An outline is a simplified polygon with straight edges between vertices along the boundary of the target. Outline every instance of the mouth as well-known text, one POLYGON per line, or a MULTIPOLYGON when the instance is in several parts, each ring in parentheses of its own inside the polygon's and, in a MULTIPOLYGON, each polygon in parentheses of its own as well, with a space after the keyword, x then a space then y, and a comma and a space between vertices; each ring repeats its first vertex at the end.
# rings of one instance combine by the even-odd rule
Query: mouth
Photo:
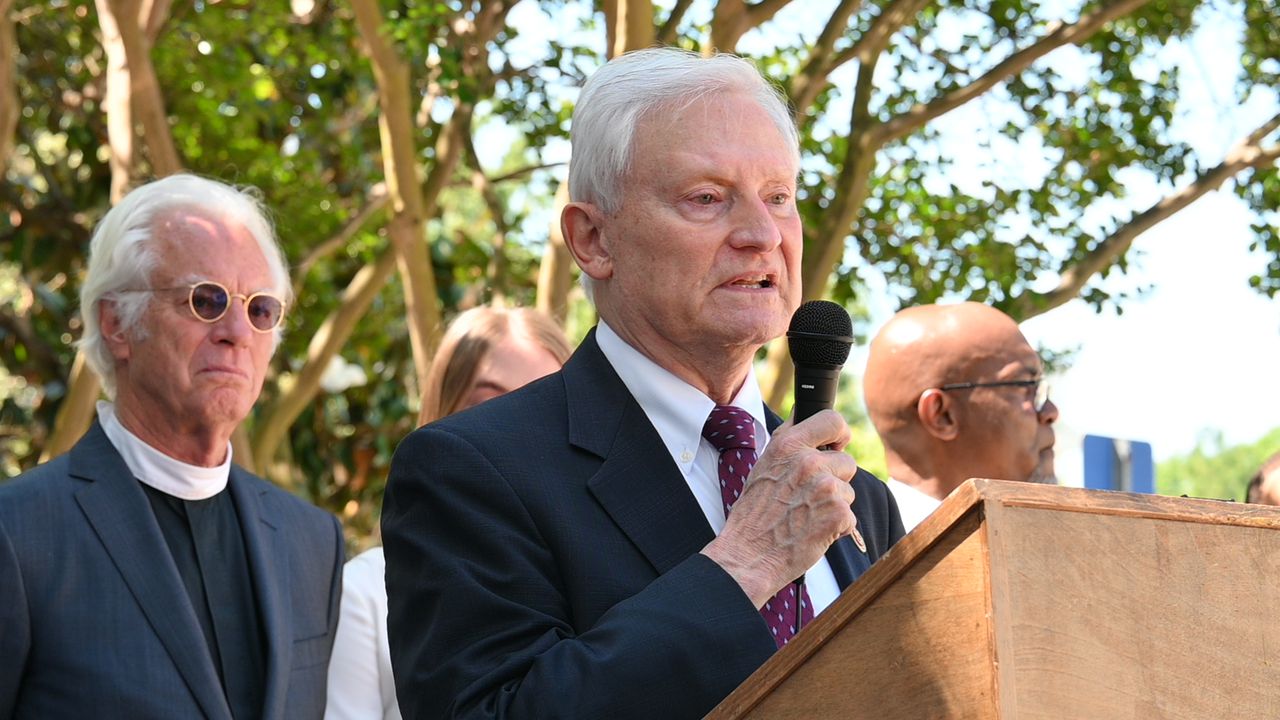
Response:
POLYGON ((775 281, 773 276, 768 274, 756 274, 742 276, 731 281, 728 285, 733 288, 754 289, 770 289, 775 287, 775 281))
POLYGON ((246 374, 238 368, 229 366, 212 366, 204 369, 204 374, 221 375, 225 376, 246 377, 246 374))

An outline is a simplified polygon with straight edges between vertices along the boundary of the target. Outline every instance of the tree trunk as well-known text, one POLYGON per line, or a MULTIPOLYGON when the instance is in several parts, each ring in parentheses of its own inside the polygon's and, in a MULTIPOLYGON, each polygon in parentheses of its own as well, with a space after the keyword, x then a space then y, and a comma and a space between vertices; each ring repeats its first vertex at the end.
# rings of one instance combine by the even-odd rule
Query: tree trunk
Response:
POLYGON ((392 93, 392 104, 383 104, 380 125, 387 179, 387 196, 394 212, 388 228, 396 245, 373 265, 360 270, 345 292, 339 308, 323 322, 310 344, 306 360, 291 386, 261 415, 254 432, 253 452, 257 465, 278 482, 288 476, 287 468, 274 467, 271 463, 293 422, 319 391, 319 381, 332 357, 341 349, 395 268, 400 267, 404 284, 411 337, 419 335, 413 350, 418 393, 440 335, 440 309, 425 243, 425 219, 435 216, 439 195, 450 179, 462 151, 461 133, 470 133, 473 106, 458 102, 450 119, 439 132, 434 153, 436 160, 420 190, 416 184, 417 166, 408 164, 416 156, 412 141, 412 122, 407 129, 401 124, 409 115, 407 68, 402 81, 392 82, 402 63, 379 33, 381 21, 376 3, 369 0, 352 0, 380 90, 380 101, 392 88, 403 88, 403 94, 392 93), (418 256, 407 258, 408 274, 401 264, 401 251, 418 256), (419 277, 423 266, 427 269, 425 281, 419 277), (419 281, 417 290, 410 290, 409 283, 419 281), (402 120, 388 120, 395 115, 402 120))
POLYGON ((431 262, 426 242, 426 224, 418 168, 408 66, 382 35, 382 16, 375 0, 352 0, 358 27, 369 57, 379 92, 380 113, 379 124, 383 162, 392 214, 388 228, 403 286, 410 340, 418 387, 423 386, 440 331, 441 315, 431 262))
POLYGON ((602 5, 606 26, 606 44, 607 58, 612 58, 629 51, 651 47, 655 44, 656 30, 653 19, 653 6, 651 0, 604 0, 602 5))
MULTIPOLYGON (((552 220, 549 224, 548 242, 540 263, 536 307, 557 320, 563 326, 567 318, 569 298, 573 283, 572 271, 574 264, 560 231, 560 214, 569 199, 567 180, 556 190, 552 220)), ((603 11, 605 16, 607 43, 607 56, 611 58, 629 51, 651 47, 656 41, 656 28, 653 22, 653 8, 651 0, 603 0, 603 11)), ((673 12, 684 12, 679 8, 673 12)))
MULTIPOLYGON (((837 182, 840 189, 824 214, 819 229, 807 240, 802 264, 803 300, 819 299, 826 293, 830 275, 844 248, 844 239, 849 233, 868 192, 870 175, 874 167, 876 148, 868 145, 869 132, 861 132, 850 137, 837 182)), ((791 385, 794 372, 786 342, 773 342, 769 348, 765 365, 759 375, 765 402, 779 408, 791 385)), ((869 61, 859 65, 849 127, 864 128, 873 123, 869 110, 873 89, 873 77, 878 56, 873 56, 869 61)))
POLYGON ((95 416, 95 406, 100 394, 100 387, 96 375, 88 367, 82 352, 77 352, 68 380, 68 393, 63 399, 55 418, 54 428, 40 455, 39 462, 43 463, 66 452, 82 437, 95 416))
MULTIPOLYGON (((107 117, 112 182, 111 199, 113 205, 127 193, 136 174, 134 118, 135 110, 144 129, 144 139, 153 174, 160 177, 182 170, 169 128, 162 97, 150 56, 150 41, 145 32, 158 32, 167 14, 168 3, 162 0, 144 7, 140 0, 96 0, 104 47, 108 60, 104 107, 107 117)), ((57 415, 54 428, 41 458, 52 457, 66 451, 85 433, 94 416, 94 404, 100 393, 98 378, 86 366, 81 352, 77 354, 68 383, 68 393, 57 415)), ((241 457, 248 460, 250 453, 242 452, 241 457)))
POLYGON ((306 359, 289 389, 261 414, 255 426, 255 434, 252 444, 254 465, 267 477, 287 487, 291 482, 289 468, 276 467, 272 462, 289 428, 318 392, 321 378, 330 360, 346 343, 358 322, 364 315, 396 268, 397 257, 394 249, 388 248, 375 264, 366 266, 359 271, 343 293, 340 305, 316 331, 308 348, 306 359))
POLYGON ((14 23, 10 15, 13 0, 0 0, 0 178, 4 178, 14 145, 20 109, 16 85, 15 65, 18 50, 14 23))
MULTIPOLYGON (((394 250, 389 250, 376 263, 361 270, 349 285, 337 310, 322 323, 312 340, 303 366, 290 386, 260 417, 254 432, 253 452, 257 466, 279 483, 288 476, 287 469, 272 468, 271 463, 286 435, 288 429, 319 390, 319 381, 332 357, 345 345, 357 323, 368 309, 396 266, 398 259, 394 250)), ((436 163, 428 174, 422 199, 424 217, 434 216, 437 200, 456 164, 460 151, 456 137, 459 127, 470 127, 470 106, 460 106, 441 133, 436 145, 436 163)))
POLYGON ((540 265, 536 301, 537 309, 551 316, 563 327, 567 321, 569 295, 572 289, 573 279, 572 270, 574 262, 565 242, 560 224, 560 216, 568 200, 567 182, 561 184, 556 193, 553 208, 553 215, 549 225, 548 242, 540 265))
POLYGON ((117 14, 117 8, 124 3, 110 0, 96 0, 104 50, 107 57, 106 88, 103 107, 107 117, 109 152, 109 164, 112 176, 111 203, 116 204, 131 189, 134 164, 134 143, 135 139, 132 100, 132 77, 120 20, 136 18, 139 4, 135 2, 121 14, 117 14))

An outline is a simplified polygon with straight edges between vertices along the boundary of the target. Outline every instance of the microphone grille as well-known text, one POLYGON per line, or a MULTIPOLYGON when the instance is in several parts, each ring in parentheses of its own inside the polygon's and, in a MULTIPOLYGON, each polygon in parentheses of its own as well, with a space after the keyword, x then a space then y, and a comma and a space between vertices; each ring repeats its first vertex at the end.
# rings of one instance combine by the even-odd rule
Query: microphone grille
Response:
POLYGON ((791 358, 794 365, 822 365, 838 367, 844 365, 848 358, 853 340, 851 318, 843 307, 833 302, 824 300, 814 300, 802 304, 793 315, 787 334, 791 358))

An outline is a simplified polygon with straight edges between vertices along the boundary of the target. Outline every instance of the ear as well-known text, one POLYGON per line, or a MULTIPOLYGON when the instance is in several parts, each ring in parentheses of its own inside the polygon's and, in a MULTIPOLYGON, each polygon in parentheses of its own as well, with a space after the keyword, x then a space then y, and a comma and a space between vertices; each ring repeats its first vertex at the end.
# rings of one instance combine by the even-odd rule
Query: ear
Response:
POLYGON ((98 316, 100 332, 104 342, 113 357, 118 361, 125 361, 130 357, 131 345, 128 341, 127 332, 123 327, 115 301, 107 299, 101 299, 98 304, 98 316))
POLYGON ((583 273, 595 280, 604 280, 612 276, 612 259, 602 239, 604 215, 595 204, 582 202, 567 203, 561 215, 561 228, 565 243, 583 273))
POLYGON ((923 428, 931 435, 941 440, 950 441, 957 438, 960 430, 959 423, 950 396, 943 391, 935 388, 931 388, 922 393, 917 403, 917 415, 923 428))

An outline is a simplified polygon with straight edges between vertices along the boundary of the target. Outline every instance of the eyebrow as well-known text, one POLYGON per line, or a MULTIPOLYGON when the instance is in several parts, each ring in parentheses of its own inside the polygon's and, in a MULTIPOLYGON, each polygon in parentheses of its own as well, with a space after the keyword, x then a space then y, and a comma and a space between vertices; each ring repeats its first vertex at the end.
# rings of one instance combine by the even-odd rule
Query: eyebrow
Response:
MULTIPOLYGON (((1033 379, 1041 377, 1044 375, 1043 369, 1039 369, 1030 365, 1020 363, 1017 367, 1007 378, 1012 380, 1021 378, 1024 379, 1033 379), (1021 376, 1029 376, 1024 378, 1021 376)), ((998 373, 997 378, 1001 377, 998 373)))

